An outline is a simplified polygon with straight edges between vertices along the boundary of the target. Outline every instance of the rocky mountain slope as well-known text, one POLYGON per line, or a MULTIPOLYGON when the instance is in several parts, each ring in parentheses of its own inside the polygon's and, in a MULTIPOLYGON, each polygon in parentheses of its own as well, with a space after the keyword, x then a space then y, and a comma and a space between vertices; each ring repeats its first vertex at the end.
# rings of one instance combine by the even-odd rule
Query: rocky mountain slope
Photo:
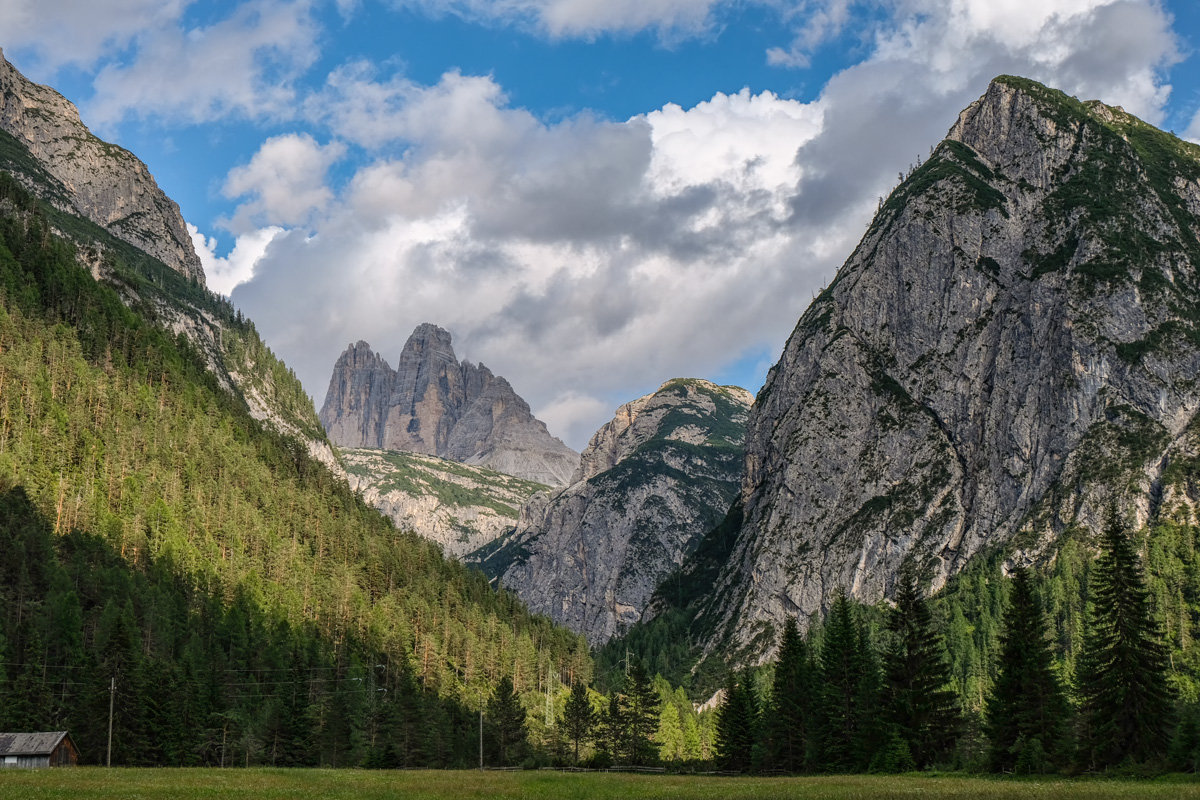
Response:
POLYGON ((294 374, 261 341, 252 323, 236 312, 227 300, 205 289, 203 272, 176 204, 162 193, 143 163, 127 151, 99 140, 82 124, 76 107, 52 89, 29 81, 4 60, 0 50, 0 168, 48 204, 46 214, 53 231, 75 245, 77 258, 97 280, 116 290, 125 304, 175 334, 183 334, 198 351, 219 384, 246 404, 253 417, 302 442, 309 453, 335 468, 337 463, 307 395, 294 374))
POLYGON ((0 128, 18 140, 37 160, 56 185, 48 198, 58 206, 94 222, 110 233, 154 257, 188 279, 204 284, 203 270, 177 204, 161 191, 144 163, 124 149, 98 139, 84 125, 75 106, 51 88, 31 82, 13 68, 0 51, 0 128))
POLYGON ((934 589, 986 548, 1005 547, 1015 561, 1048 557, 1062 533, 1095 524, 1107 499, 1115 496, 1137 508, 1140 520, 1196 503, 1200 393, 1200 149, 1101 102, 1083 103, 1028 80, 1001 76, 961 116, 932 156, 891 193, 853 255, 804 314, 756 401, 747 435, 746 473, 734 514, 707 556, 689 567, 692 583, 703 592, 691 608, 693 631, 709 631, 707 650, 733 643, 749 661, 770 651, 784 616, 819 614, 837 586, 868 602, 889 594, 900 561, 913 556, 929 568, 934 589))
POLYGON ((457 362, 449 332, 427 322, 417 327, 405 344, 395 371, 363 341, 349 346, 336 361, 319 418, 333 443, 339 447, 393 450, 425 454, 500 471, 524 479, 554 486, 564 486, 578 465, 579 455, 548 433, 544 423, 534 418, 527 403, 514 392, 509 382, 481 365, 457 362))
POLYGON ((538 494, 523 508, 517 530, 475 554, 485 572, 512 588, 533 610, 582 633, 595 645, 637 621, 658 583, 679 565, 707 530, 723 517, 741 479, 741 452, 752 395, 742 388, 718 386, 703 380, 679 379, 666 382, 658 391, 618 408, 615 417, 593 436, 568 487, 554 495, 538 494))
POLYGON ((340 453, 350 486, 359 492, 364 500, 391 518, 398 528, 411 531, 440 544, 445 553, 459 557, 491 542, 517 525, 520 510, 533 494, 550 490, 548 486, 484 468, 421 454, 369 449, 342 449, 340 453))
POLYGON ((443 557, 435 545, 397 529, 312 455, 318 443, 331 455, 310 400, 292 374, 260 341, 252 323, 197 282, 122 239, 59 203, 66 185, 54 178, 58 156, 40 160, 14 136, 0 130, 0 650, 0 721, 8 730, 70 728, 84 759, 99 760, 111 732, 115 764, 228 764, 227 740, 244 765, 276 760, 262 742, 280 741, 280 765, 465 766, 476 740, 465 703, 486 696, 502 676, 533 701, 550 667, 588 681, 591 662, 579 636, 530 615, 512 596, 493 591, 483 576, 443 557), (369 727, 379 734, 368 739, 346 735, 369 727), (114 727, 104 724, 115 700, 114 727))

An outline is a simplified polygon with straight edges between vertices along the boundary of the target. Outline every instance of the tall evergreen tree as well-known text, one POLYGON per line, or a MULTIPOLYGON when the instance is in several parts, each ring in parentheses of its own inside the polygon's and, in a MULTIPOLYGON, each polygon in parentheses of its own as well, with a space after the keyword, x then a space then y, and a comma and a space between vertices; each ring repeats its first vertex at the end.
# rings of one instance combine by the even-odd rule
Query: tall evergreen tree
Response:
POLYGON ((565 705, 561 721, 561 726, 567 737, 573 744, 575 761, 579 762, 580 746, 591 734, 595 723, 596 715, 591 705, 587 685, 580 681, 576 681, 572 686, 570 694, 565 705))
POLYGON ((527 742, 525 729, 526 711, 515 692, 511 678, 505 676, 500 679, 487 706, 486 716, 492 728, 498 760, 501 765, 511 765, 524 755, 527 742))
POLYGON ((960 719, 955 695, 950 686, 950 672, 942 639, 934 627, 932 613, 919 588, 915 566, 907 561, 899 573, 894 607, 889 616, 887 625, 891 638, 884 655, 883 680, 883 717, 891 727, 891 732, 907 745, 916 767, 924 768, 946 756, 957 735, 960 719))
POLYGON ((1165 758, 1173 717, 1173 703, 1167 679, 1168 660, 1161 629, 1152 609, 1138 557, 1115 503, 1109 507, 1101 538, 1101 551, 1094 564, 1089 583, 1091 614, 1077 675, 1082 717, 1081 754, 1086 767, 1097 769, 1128 761, 1143 762, 1165 758))
POLYGON ((621 696, 623 709, 624 727, 622 754, 624 760, 631 765, 643 765, 655 763, 658 753, 653 738, 658 728, 660 699, 642 660, 635 657, 630 664, 624 692, 621 696))
POLYGON ((987 705, 987 731, 990 742, 989 758, 992 769, 1000 771, 1041 771, 1055 763, 1062 752, 1068 717, 1068 706, 1055 668, 1042 607, 1034 591, 1031 573, 1026 567, 1014 570, 1009 605, 1005 613, 998 672, 987 705))
POLYGON ((607 706, 598 717, 596 724, 595 743, 602 757, 610 763, 617 760, 621 757, 622 745, 626 727, 626 714, 619 694, 615 692, 609 697, 607 706))
POLYGON ((747 672, 739 674, 731 671, 726 684, 724 697, 717 713, 716 749, 717 761, 721 769, 729 771, 746 772, 752 768, 758 715, 757 700, 747 672))
POLYGON ((821 644, 819 667, 820 683, 819 717, 817 721, 819 756, 815 766, 823 771, 844 772, 861 771, 867 767, 870 756, 868 741, 874 710, 872 661, 863 627, 849 598, 840 589, 835 595, 825 623, 821 644))
POLYGON ((805 640, 801 637, 795 619, 788 617, 781 638, 773 680, 770 704, 763 717, 763 724, 767 764, 770 768, 791 772, 801 772, 809 769, 815 745, 817 684, 814 665, 805 640))

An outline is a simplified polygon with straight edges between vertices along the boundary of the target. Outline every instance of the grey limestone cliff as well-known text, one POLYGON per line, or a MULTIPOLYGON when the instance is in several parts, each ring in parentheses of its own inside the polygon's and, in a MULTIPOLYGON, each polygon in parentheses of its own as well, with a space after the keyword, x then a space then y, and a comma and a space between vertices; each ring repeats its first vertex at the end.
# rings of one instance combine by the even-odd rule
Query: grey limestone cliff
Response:
POLYGON ((66 210, 91 220, 118 238, 137 247, 193 281, 204 284, 204 272, 177 204, 163 193, 143 162, 126 150, 96 138, 81 121, 77 108, 53 89, 27 80, 0 53, 0 129, 18 140, 57 184, 59 190, 47 199, 66 210))
POLYGON ((468 465, 422 454, 372 449, 342 449, 340 454, 350 486, 359 492, 365 500, 391 518, 399 529, 412 531, 440 545, 446 554, 459 557, 491 542, 517 524, 519 512, 533 494, 548 491, 550 487, 487 468, 468 465))
POLYGON ((564 486, 578 465, 579 455, 550 434, 504 378, 495 375, 482 364, 458 363, 448 331, 427 323, 418 326, 405 344, 395 371, 363 341, 349 346, 336 361, 320 416, 331 441, 339 447, 380 449, 421 453, 501 471, 521 478, 553 486, 564 486))
POLYGON ((584 634, 592 644, 601 644, 638 619, 657 585, 678 566, 704 534, 723 517, 740 483, 742 443, 752 395, 739 387, 721 387, 702 380, 680 379, 667 382, 656 392, 626 404, 592 437, 569 487, 553 495, 538 494, 523 508, 516 531, 476 554, 485 572, 497 576, 534 610, 584 634))
POLYGON ((1142 521, 1168 503, 1194 503, 1198 493, 1171 467, 1195 458, 1200 398, 1200 150, 1103 103, 1083 103, 1024 79, 1001 77, 965 111, 930 158, 895 189, 834 281, 805 312, 758 397, 747 434, 746 474, 737 505, 745 519, 700 611, 714 638, 761 657, 771 652, 777 627, 788 614, 807 619, 823 611, 838 586, 866 602, 889 595, 901 560, 914 557, 931 568, 934 589, 986 547, 1005 546, 1014 561, 1048 558, 1063 530, 1094 523, 1109 496, 1132 504, 1142 521))

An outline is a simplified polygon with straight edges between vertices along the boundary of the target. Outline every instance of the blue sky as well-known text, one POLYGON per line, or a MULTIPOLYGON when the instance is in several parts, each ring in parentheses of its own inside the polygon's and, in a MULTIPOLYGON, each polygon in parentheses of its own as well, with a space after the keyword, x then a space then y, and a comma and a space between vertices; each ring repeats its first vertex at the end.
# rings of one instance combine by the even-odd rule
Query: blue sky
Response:
POLYGON ((849 254, 896 177, 941 138, 959 113, 1002 71, 1034 77, 1080 97, 1103 99, 1193 139, 1200 138, 1200 5, 1190 0, 520 0, 89 0, 0 0, 0 45, 19 70, 74 100, 92 130, 141 156, 193 227, 211 287, 231 295, 320 404, 334 359, 349 342, 365 338, 393 364, 411 328, 430 320, 452 331, 459 354, 507 376, 554 432, 579 449, 616 406, 676 376, 705 377, 757 389, 808 302, 849 254))

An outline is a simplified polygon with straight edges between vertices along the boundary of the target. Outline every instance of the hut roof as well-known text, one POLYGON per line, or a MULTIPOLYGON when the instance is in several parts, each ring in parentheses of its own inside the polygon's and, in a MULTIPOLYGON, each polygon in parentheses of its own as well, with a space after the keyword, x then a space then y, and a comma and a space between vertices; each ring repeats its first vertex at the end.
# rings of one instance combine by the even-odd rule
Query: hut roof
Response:
POLYGON ((51 754, 67 735, 68 731, 56 732, 8 733, 0 733, 0 756, 12 755, 29 756, 51 754))

